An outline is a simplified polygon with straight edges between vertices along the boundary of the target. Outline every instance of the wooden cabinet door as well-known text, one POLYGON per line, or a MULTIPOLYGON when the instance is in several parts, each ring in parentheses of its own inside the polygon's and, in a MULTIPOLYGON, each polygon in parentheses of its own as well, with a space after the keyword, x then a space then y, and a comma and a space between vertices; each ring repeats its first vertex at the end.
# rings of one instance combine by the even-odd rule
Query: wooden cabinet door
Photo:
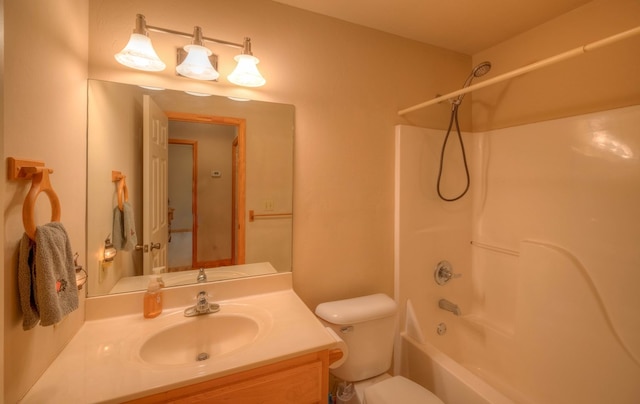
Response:
POLYGON ((130 403, 142 404, 155 403, 167 403, 248 404, 297 404, 326 403, 328 392, 328 369, 330 358, 330 353, 327 349, 264 366, 156 394, 132 401, 130 403))

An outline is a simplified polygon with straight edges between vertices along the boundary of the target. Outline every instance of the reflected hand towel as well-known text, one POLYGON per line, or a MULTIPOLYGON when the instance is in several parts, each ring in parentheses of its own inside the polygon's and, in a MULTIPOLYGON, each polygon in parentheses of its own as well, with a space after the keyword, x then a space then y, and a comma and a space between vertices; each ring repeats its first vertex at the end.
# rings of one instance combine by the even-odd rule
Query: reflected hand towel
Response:
POLYGON ((135 220, 132 205, 128 202, 124 202, 122 212, 118 207, 114 208, 113 225, 113 245, 119 250, 130 251, 134 249, 137 243, 137 235, 135 225, 135 220))

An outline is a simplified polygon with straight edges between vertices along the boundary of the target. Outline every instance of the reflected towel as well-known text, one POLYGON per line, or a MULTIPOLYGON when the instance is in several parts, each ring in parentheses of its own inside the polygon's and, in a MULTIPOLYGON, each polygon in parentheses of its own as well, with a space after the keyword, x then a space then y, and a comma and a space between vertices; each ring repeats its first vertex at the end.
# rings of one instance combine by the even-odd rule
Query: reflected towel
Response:
POLYGON ((137 243, 137 235, 135 227, 135 221, 132 207, 128 202, 124 202, 122 212, 117 206, 114 210, 113 225, 113 244, 116 249, 121 250, 130 251, 134 249, 137 243))
POLYGON ((30 240, 26 234, 21 239, 18 257, 18 277, 20 302, 23 314, 23 329, 28 330, 36 326, 40 320, 41 326, 48 326, 58 323, 68 314, 78 308, 78 294, 75 279, 75 268, 70 240, 62 223, 54 222, 36 228, 35 241, 30 240))

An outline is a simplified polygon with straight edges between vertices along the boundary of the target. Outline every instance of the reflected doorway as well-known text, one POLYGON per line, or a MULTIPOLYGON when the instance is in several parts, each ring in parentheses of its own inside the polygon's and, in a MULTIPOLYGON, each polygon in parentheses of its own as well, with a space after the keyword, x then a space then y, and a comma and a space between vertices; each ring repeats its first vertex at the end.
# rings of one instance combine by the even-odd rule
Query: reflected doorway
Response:
POLYGON ((245 136, 244 119, 166 112, 169 119, 169 214, 170 224, 168 250, 168 270, 172 272, 185 270, 241 264, 245 263, 245 136))

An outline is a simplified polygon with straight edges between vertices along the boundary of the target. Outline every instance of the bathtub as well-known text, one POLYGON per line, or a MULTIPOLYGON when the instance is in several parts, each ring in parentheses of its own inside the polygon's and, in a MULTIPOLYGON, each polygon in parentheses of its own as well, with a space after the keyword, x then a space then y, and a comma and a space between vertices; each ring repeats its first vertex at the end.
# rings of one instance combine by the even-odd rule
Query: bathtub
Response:
POLYGON ((479 262, 491 262, 486 267, 476 264, 470 277, 483 284, 485 294, 474 303, 462 303, 460 316, 441 309, 438 305, 439 296, 452 296, 452 302, 465 302, 463 294, 457 294, 455 289, 440 289, 430 293, 414 293, 415 298, 400 300, 400 306, 404 309, 396 351, 396 372, 417 382, 432 391, 448 404, 489 403, 554 404, 577 403, 601 404, 605 402, 630 404, 640 403, 640 364, 637 342, 614 318, 589 272, 570 252, 557 246, 535 241, 522 241, 517 255, 490 259, 487 252, 479 262), (504 292, 498 301, 496 289, 488 280, 493 280, 508 291, 514 292, 511 302, 504 292), (509 267, 517 275, 512 278, 500 269, 509 267))
POLYGON ((511 399, 444 353, 427 341, 419 342, 407 333, 400 333, 402 358, 402 374, 429 389, 447 404, 511 404, 519 402, 511 399))

